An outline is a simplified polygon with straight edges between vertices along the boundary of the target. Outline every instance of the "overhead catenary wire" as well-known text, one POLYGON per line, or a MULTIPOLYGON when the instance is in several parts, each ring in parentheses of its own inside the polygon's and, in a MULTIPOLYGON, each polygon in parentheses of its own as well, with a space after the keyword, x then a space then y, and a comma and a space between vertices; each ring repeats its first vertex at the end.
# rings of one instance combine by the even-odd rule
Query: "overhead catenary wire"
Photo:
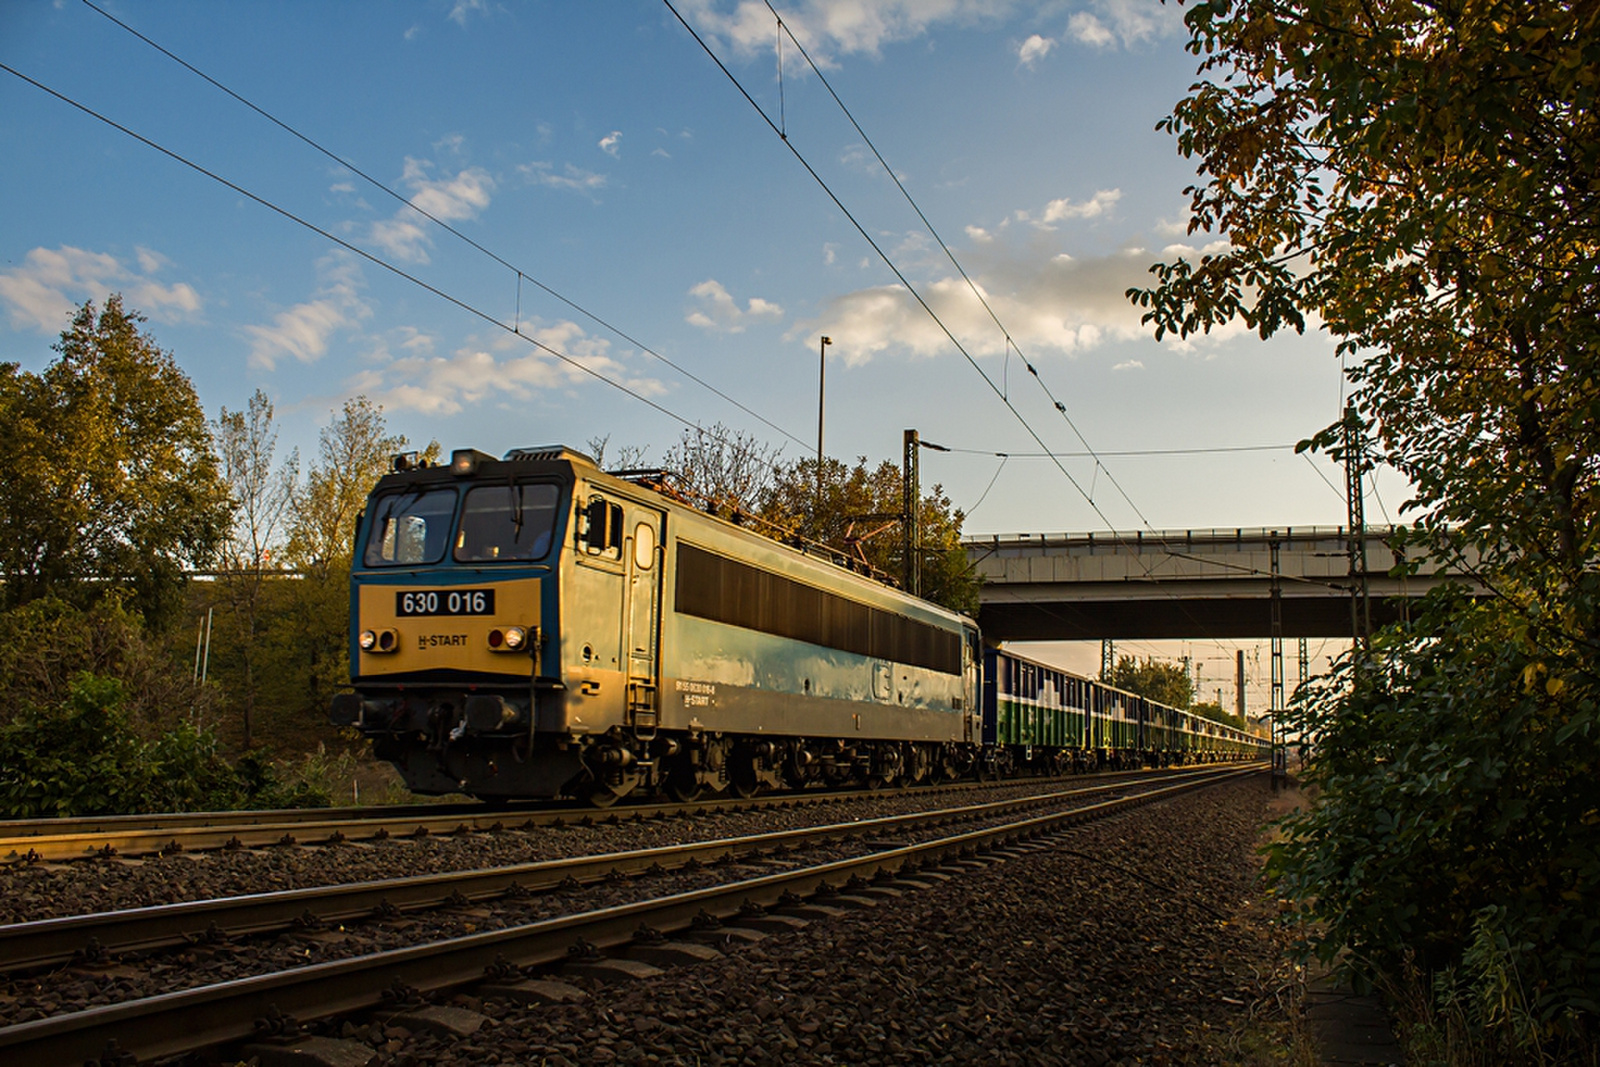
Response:
MULTIPOLYGON (((791 153, 921 308, 1044 452, 1049 453, 1049 448, 1037 431, 927 302, 923 295, 832 188, 754 98, 746 88, 670 0, 662 0, 667 8, 791 153)), ((1110 529, 1114 525, 1080 484, 1058 459, 1053 464, 1110 529)), ((1139 561, 1148 574, 1149 568, 1139 561)))
POLYGON ((808 443, 631 335, 610 321, 544 283, 440 217, 303 132, 200 69, 90 0, 82 0, 83 4, 172 61, 330 160, 336 163, 501 266, 515 274, 517 283, 516 327, 511 332, 521 335, 521 289, 524 280, 575 312, 675 371, 784 437, 803 447, 808 443))
MULTIPOLYGON (((5 72, 274 213, 301 226, 353 254, 521 340, 643 404, 690 430, 731 446, 727 437, 701 425, 550 345, 522 332, 480 308, 339 237, 314 223, 230 180, 4 63, 0 61, 0 70, 5 72)), ((787 536, 797 542, 830 554, 838 552, 833 547, 788 530, 787 536)), ((775 474, 780 469, 762 456, 756 460, 775 474)))
POLYGON ((1021 452, 949 446, 942 450, 958 454, 990 456, 1015 459, 1058 458, 1179 456, 1227 453, 1292 451, 1295 446, 1291 444, 1273 445, 1217 446, 1188 448, 1115 450, 1094 452, 1021 452))
MULTIPOLYGON (((816 75, 818 79, 844 115, 851 126, 861 138, 885 172, 944 253, 947 258, 998 329, 1004 339, 1007 359, 1006 368, 1008 372, 1010 353, 1014 350, 1028 372, 1043 391, 1053 408, 1057 411, 1087 452, 1083 453, 1047 453, 1051 459, 1068 458, 1090 458, 1094 460, 1096 478, 1102 471, 1117 492, 1138 517, 1145 529, 1157 535, 1157 539, 1163 550, 1171 557, 1195 562, 1206 562, 1184 552, 1177 551, 1167 544, 1142 511, 1116 478, 1114 473, 1102 462, 1102 457, 1115 456, 1193 454, 1208 452, 1249 451, 1259 450, 1253 447, 1182 450, 1136 450, 1117 452, 1100 452, 1094 449, 1070 415, 1064 403, 1058 399, 1036 367, 1026 356, 983 293, 969 275, 945 240, 892 168, 884 158, 870 136, 856 119, 850 108, 834 89, 826 75, 810 56, 803 44, 793 33, 772 5, 771 0, 763 0, 766 6, 777 22, 780 38, 786 34, 816 75)), ((972 359, 939 318, 917 294, 912 290, 919 302, 962 353, 985 378, 992 390, 996 388, 994 384, 972 359)), ((1075 479, 1062 468, 1062 472, 1089 504, 1098 516, 1110 526, 1112 525, 1095 502, 1092 490, 1086 493, 1075 479)), ((1008 385, 997 390, 1006 404, 1035 438, 1039 439, 1025 419, 1010 405, 1008 385)), ((1144 565, 1137 553, 1133 553, 1136 561, 1145 571, 1147 577, 1153 577, 1150 568, 1144 565)), ((891 262, 890 267, 907 287, 911 289, 909 284, 891 262)), ((665 0, 669 7, 682 23, 683 19, 672 6, 670 0, 665 0)), ((695 34, 696 39, 707 52, 711 54, 704 41, 695 34)), ((799 151, 788 143, 786 134, 783 139, 793 152, 799 157, 799 151)), ((1118 540, 1132 552, 1132 548, 1119 535, 1118 540)), ((877 245, 873 242, 874 249, 889 262, 877 245)), ((762 111, 745 92, 746 97, 757 110, 762 111)), ((997 453, 993 455, 1020 455, 1016 453, 997 453)), ((727 69, 717 60, 719 66, 727 73, 727 69)), ((728 76, 738 85, 737 81, 729 72, 728 76)), ((1285 446, 1266 446, 1269 448, 1278 449, 1285 446)), ((1303 581, 1315 581, 1307 579, 1297 579, 1303 581)), ((951 451, 966 451, 953 449, 951 451)), ((689 32, 694 33, 691 27, 689 32)), ((1317 473, 1321 476, 1320 469, 1317 473)))
MULTIPOLYGON (((739 93, 756 112, 838 209, 846 219, 934 323, 956 350, 980 376, 988 387, 1040 448, 1042 452, 1088 504, 1144 574, 1145 579, 1158 587, 1162 584, 1150 564, 1145 561, 1142 553, 1120 534, 1093 497, 1063 464, 1060 456, 1050 449, 1036 429, 1012 402, 1006 389, 998 385, 927 301, 888 253, 876 240, 828 183, 787 135, 786 131, 774 122, 739 79, 728 67, 670 0, 663 0, 664 5, 668 9, 739 93)), ((1205 560, 1174 549, 1162 541, 1156 532, 1163 552, 1171 558, 1182 559, 1205 564, 1214 564, 1215 561, 1205 560)), ((1149 521, 1116 482, 1107 469, 1107 478, 1113 482, 1146 527, 1153 530, 1149 521)), ((1206 628, 1203 623, 1184 607, 1176 594, 1166 593, 1201 631, 1205 632, 1206 628)), ((1283 576, 1290 580, 1297 580, 1320 586, 1326 586, 1331 584, 1297 576, 1283 576)), ((1067 416, 1063 406, 1045 386, 1046 394, 1062 415, 1067 416)), ((1236 566, 1227 566, 1228 570, 1236 570, 1257 575, 1262 573, 1258 569, 1236 566)), ((1030 375, 1038 379, 1038 370, 1024 358, 1023 362, 1030 375)), ((805 56, 804 50, 799 41, 789 34, 799 51, 805 56)), ((879 155, 879 161, 893 177, 893 171, 879 155)), ((927 225, 927 220, 913 200, 912 205, 927 225)), ((1007 352, 1016 345, 1006 332, 1008 344, 1007 352)), ((1097 470, 1106 469, 1097 457, 1095 461, 1097 470)), ((1087 448, 1087 443, 1079 433, 1079 438, 1087 448)), ((1048 607, 1040 605, 1041 609, 1049 612, 1048 607)), ((826 81, 818 70, 819 79, 826 81)), ((852 124, 859 128, 851 117, 852 124)), ((1069 416, 1067 422, 1072 425, 1069 416)))
POLYGON ((1064 403, 1057 398, 1031 361, 1024 354, 1021 348, 981 290, 968 274, 953 251, 880 152, 875 144, 821 70, 772 6, 771 0, 763 1, 776 20, 781 34, 788 36, 853 128, 859 135, 958 273, 969 290, 984 309, 1004 339, 1007 355, 1014 350, 1050 402, 1120 495, 1148 529, 1151 525, 1141 510, 1117 480, 1112 472, 1101 463, 1099 456, 1069 414, 1064 403))
POLYGON ((493 326, 518 337, 537 348, 697 432, 709 432, 704 427, 548 344, 517 330, 488 312, 436 286, 234 182, 0 61, 0 69, 37 88, 49 95, 244 197, 382 269, 425 290, 493 326))

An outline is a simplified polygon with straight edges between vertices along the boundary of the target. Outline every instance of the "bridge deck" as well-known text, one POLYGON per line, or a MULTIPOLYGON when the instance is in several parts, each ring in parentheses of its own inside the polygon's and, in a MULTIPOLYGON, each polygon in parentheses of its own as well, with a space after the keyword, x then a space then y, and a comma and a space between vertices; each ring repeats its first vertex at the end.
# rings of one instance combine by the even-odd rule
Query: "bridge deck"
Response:
MULTIPOLYGON (((1271 635, 1271 593, 1277 584, 1284 637, 1337 637, 1351 634, 1351 585, 1347 531, 1341 527, 1041 535, 999 535, 969 538, 964 543, 971 563, 983 579, 980 617, 986 636, 999 640, 1048 640, 1202 638, 1257 638, 1271 635), (1279 550, 1276 583, 1272 563, 1273 545, 1279 550)), ((1411 602, 1444 581, 1461 577, 1424 564, 1425 573, 1390 578, 1391 567, 1422 558, 1414 548, 1404 555, 1391 544, 1392 527, 1366 528, 1366 579, 1374 626, 1399 618, 1411 602)))

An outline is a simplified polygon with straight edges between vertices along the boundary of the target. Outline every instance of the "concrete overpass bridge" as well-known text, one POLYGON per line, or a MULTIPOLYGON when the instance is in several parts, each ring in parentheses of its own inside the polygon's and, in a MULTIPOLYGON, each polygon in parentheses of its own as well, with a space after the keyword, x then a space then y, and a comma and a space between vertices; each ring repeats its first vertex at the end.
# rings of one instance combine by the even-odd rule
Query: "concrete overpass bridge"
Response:
MULTIPOLYGON (((1158 532, 981 536, 963 540, 970 561, 982 578, 980 619, 986 638, 1003 641, 1044 640, 1263 638, 1272 636, 1272 589, 1280 590, 1281 633, 1285 638, 1351 636, 1350 532, 1344 527, 1286 527, 1278 529, 1191 530, 1158 532)), ((1405 557, 1391 545, 1393 527, 1365 527, 1366 584, 1373 627, 1398 619, 1413 601, 1447 579, 1465 580, 1426 562, 1418 575, 1392 579, 1387 572, 1405 557)))

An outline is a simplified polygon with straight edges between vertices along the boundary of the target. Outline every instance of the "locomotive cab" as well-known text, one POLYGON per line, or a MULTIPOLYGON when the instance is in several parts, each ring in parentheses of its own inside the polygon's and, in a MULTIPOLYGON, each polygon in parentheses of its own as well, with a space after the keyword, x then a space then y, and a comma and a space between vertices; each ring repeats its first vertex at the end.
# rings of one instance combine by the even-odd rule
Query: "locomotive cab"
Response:
POLYGON ((394 763, 415 792, 442 793, 471 788, 481 795, 552 795, 579 769, 576 758, 529 761, 543 730, 555 738, 565 731, 565 691, 558 660, 559 577, 577 470, 588 458, 561 448, 518 450, 499 460, 475 450, 456 451, 448 465, 423 465, 412 452, 395 458, 392 471, 373 490, 358 528, 351 578, 350 654, 352 691, 333 698, 332 722, 357 728, 375 741, 375 754, 394 763))

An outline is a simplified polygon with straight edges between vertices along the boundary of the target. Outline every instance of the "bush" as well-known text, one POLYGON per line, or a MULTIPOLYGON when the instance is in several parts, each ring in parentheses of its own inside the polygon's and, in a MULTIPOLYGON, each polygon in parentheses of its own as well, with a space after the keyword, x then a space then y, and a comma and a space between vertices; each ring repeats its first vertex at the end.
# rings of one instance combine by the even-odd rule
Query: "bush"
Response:
POLYGON ((171 654, 149 635, 140 617, 126 609, 120 596, 112 593, 84 608, 53 597, 42 598, 0 613, 0 723, 23 709, 68 703, 74 678, 83 673, 120 680, 122 688, 117 703, 127 712, 134 726, 143 729, 169 720, 174 713, 204 708, 209 695, 193 681, 188 669, 175 669, 171 654))
POLYGON ((66 699, 24 710, 0 729, 0 812, 11 818, 59 817, 174 811, 219 810, 327 805, 327 796, 304 786, 290 788, 279 782, 270 765, 249 755, 234 766, 219 754, 215 736, 184 721, 150 741, 142 740, 126 708, 126 686, 119 680, 81 671, 70 679, 66 699))
POLYGON ((1433 1008, 1475 1030, 1497 1055, 1537 1059, 1585 1047, 1600 1007, 1600 729, 1600 684, 1580 646, 1562 646, 1506 601, 1474 602, 1448 592, 1435 597, 1414 632, 1437 635, 1424 640, 1398 628, 1377 636, 1368 659, 1345 658, 1298 701, 1291 714, 1314 748, 1308 776, 1321 790, 1312 807, 1286 821, 1287 837, 1270 848, 1269 871, 1317 932, 1307 947, 1330 962, 1342 953, 1357 976, 1390 984, 1410 970, 1432 990, 1433 1008))

